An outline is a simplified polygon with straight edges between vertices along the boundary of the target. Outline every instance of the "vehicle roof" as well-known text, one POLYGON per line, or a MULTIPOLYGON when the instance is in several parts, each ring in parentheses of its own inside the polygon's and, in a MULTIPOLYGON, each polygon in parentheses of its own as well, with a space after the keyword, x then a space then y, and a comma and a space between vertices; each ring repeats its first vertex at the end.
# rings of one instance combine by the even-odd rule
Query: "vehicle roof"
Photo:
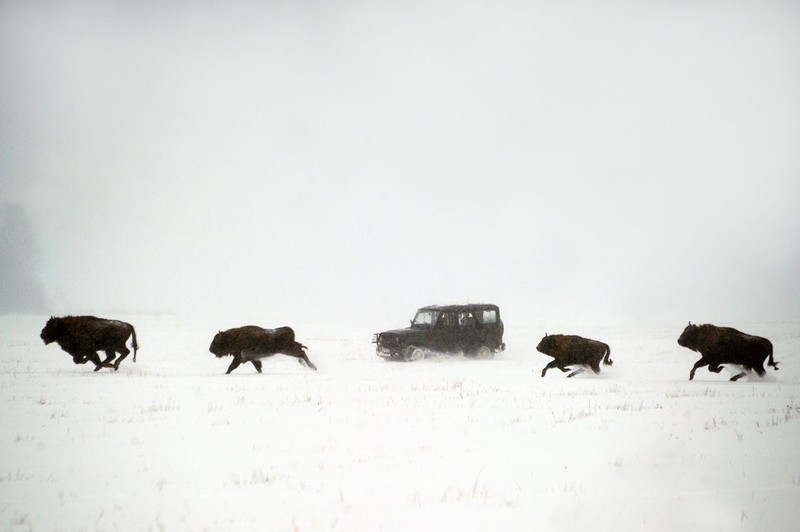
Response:
POLYGON ((431 305, 419 308, 418 311, 445 311, 476 310, 495 310, 499 311, 499 307, 495 304, 475 303, 476 304, 469 303, 467 304, 434 305, 431 305))

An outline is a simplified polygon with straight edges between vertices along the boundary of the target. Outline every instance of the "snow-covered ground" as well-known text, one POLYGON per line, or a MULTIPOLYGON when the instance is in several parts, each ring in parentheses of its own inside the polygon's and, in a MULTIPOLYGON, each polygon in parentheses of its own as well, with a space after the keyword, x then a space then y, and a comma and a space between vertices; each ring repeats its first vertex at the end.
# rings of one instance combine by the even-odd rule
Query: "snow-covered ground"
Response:
MULTIPOLYGON (((229 360, 218 360, 206 350, 216 330, 245 323, 212 323, 171 316, 114 316, 134 323, 141 345, 136 365, 129 357, 117 372, 76 365, 57 345, 43 346, 38 336, 47 317, 7 316, 0 319, 0 530, 459 530, 662 530, 797 531, 800 509, 800 323, 718 323, 772 339, 781 369, 762 380, 727 382, 730 373, 715 375, 702 368, 691 383, 687 375, 697 356, 676 344, 683 322, 644 327, 604 326, 550 330, 537 321, 506 326, 507 351, 490 361, 440 357, 413 363, 388 362, 375 357, 369 334, 403 323, 375 323, 372 330, 321 331, 312 325, 291 324, 320 370, 314 373, 287 356, 268 359, 260 376, 250 364, 224 376, 229 360), (610 343, 615 364, 600 375, 568 379, 555 369, 543 380, 538 374, 549 359, 533 349, 544 332, 580 334, 610 343)), ((283 323, 256 323, 269 328, 283 323)))

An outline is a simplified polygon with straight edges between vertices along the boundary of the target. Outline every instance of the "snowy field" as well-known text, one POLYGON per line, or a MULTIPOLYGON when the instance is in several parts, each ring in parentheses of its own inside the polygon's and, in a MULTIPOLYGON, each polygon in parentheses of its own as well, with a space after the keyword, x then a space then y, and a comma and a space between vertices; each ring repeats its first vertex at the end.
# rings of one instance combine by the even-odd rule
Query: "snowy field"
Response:
MULTIPOLYGON (((230 359, 218 360, 206 350, 216 330, 245 323, 211 323, 171 316, 106 316, 128 320, 136 326, 140 347, 136 365, 129 357, 117 372, 76 365, 57 345, 44 346, 37 336, 48 317, 8 316, 0 318, 0 530, 238 530, 315 531, 436 530, 797 531, 800 511, 800 323, 718 323, 772 339, 781 369, 760 380, 728 382, 731 373, 711 374, 703 367, 691 383, 687 374, 698 356, 675 343, 685 322, 643 327, 601 326, 555 329, 532 320, 525 324, 506 322, 507 351, 490 361, 440 357, 413 363, 388 362, 375 357, 370 333, 401 326, 403 322, 367 324, 373 329, 341 331, 291 323, 319 371, 312 371, 281 355, 265 361, 263 375, 248 364, 224 376, 230 359), (541 368, 551 360, 533 349, 544 332, 580 334, 610 343, 614 363, 599 376, 583 375, 568 380, 557 369, 540 379, 541 368)), ((284 323, 255 323, 270 328, 284 323)))

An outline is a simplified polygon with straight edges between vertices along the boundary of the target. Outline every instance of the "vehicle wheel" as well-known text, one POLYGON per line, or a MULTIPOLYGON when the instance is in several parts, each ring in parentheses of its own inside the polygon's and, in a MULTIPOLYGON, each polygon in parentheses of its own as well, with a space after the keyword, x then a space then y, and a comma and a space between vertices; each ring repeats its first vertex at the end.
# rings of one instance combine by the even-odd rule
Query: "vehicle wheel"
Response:
POLYGON ((415 346, 408 346, 404 351, 404 360, 409 361, 414 361, 424 359, 425 353, 423 349, 415 346))
POLYGON ((474 358, 484 360, 493 359, 494 355, 493 351, 487 346, 483 345, 476 350, 474 354, 474 358))

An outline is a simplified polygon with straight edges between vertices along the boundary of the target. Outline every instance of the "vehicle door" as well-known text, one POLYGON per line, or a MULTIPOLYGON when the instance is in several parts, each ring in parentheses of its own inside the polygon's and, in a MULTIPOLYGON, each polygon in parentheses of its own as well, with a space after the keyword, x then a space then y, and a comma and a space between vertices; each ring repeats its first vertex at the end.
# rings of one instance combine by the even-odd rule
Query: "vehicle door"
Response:
POLYGON ((458 349, 467 353, 473 352, 486 343, 482 341, 482 336, 477 317, 474 310, 463 310, 458 313, 457 319, 458 319, 459 332, 458 349))
POLYGON ((439 316, 432 332, 432 346, 435 351, 444 352, 450 352, 458 350, 458 336, 459 330, 457 313, 450 311, 443 311, 439 316))
POLYGON ((481 311, 478 311, 480 324, 480 334, 482 343, 492 348, 496 348, 502 343, 503 329, 503 325, 500 319, 498 311, 494 309, 485 309, 481 311))

